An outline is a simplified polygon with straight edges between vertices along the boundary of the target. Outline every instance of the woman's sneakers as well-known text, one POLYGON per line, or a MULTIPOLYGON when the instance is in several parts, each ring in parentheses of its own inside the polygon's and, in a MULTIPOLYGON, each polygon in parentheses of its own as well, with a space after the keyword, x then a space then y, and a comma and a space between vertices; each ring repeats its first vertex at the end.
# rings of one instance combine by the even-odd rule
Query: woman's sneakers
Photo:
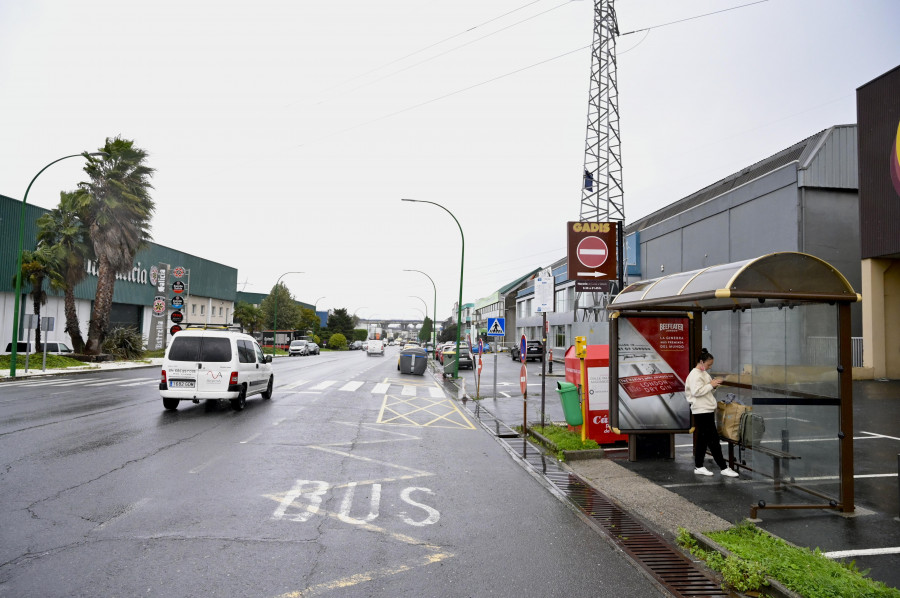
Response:
MULTIPOLYGON (((698 475, 709 476, 714 476, 713 472, 709 470, 705 467, 699 467, 694 469, 694 473, 698 475)), ((721 470, 722 476, 734 478, 735 477, 739 477, 739 474, 730 468, 728 467, 721 470)))

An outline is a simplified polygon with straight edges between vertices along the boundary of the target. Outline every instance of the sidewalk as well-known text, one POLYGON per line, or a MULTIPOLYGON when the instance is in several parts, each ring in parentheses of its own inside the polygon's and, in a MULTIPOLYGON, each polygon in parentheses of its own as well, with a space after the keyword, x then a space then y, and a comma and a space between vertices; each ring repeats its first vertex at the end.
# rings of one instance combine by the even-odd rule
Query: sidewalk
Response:
MULTIPOLYGON (((870 569, 869 576, 894 587, 900 587, 900 493, 897 476, 900 453, 900 381, 879 382, 860 381, 854 383, 854 456, 856 513, 847 515, 828 510, 759 510, 760 527, 792 543, 826 552, 850 552, 840 558, 848 562, 854 559, 859 569, 870 569)), ((690 435, 676 436, 676 459, 627 462, 627 451, 608 452, 608 459, 571 462, 568 466, 597 489, 616 501, 625 509, 644 519, 666 537, 673 539, 679 527, 698 532, 724 528, 749 517, 748 488, 771 489, 771 485, 745 479, 727 480, 718 475, 700 479, 694 474, 690 435)), ((809 502, 804 494, 781 491, 785 502, 809 502)))
POLYGON ((134 361, 122 361, 87 364, 83 366, 59 369, 49 369, 42 371, 40 367, 42 361, 38 359, 36 364, 29 364, 29 371, 25 371, 24 359, 17 360, 16 377, 11 379, 9 369, 0 369, 0 385, 5 382, 40 377, 78 375, 110 370, 112 371, 138 369, 143 368, 161 367, 163 358, 151 358, 146 360, 134 361))

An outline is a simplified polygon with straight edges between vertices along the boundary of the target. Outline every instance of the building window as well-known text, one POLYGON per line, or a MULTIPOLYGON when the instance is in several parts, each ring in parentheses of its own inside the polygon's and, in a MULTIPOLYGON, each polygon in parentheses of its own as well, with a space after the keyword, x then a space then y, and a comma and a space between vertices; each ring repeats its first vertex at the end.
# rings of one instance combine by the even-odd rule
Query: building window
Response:
POLYGON ((567 303, 567 289, 565 289, 556 291, 555 296, 556 305, 555 306, 555 312, 560 313, 568 311, 570 309, 567 303))
POLYGON ((526 317, 530 317, 532 314, 532 306, 533 298, 529 298, 526 302, 526 314, 525 312, 526 317))
POLYGON ((196 315, 196 304, 191 304, 191 313, 192 315, 196 315))
POLYGON ((200 309, 200 314, 201 316, 205 315, 205 306, 201 304, 200 309))
POLYGON ((223 316, 223 307, 220 306, 219 309, 219 315, 220 317, 223 316))
POLYGON ((555 334, 554 347, 567 347, 566 334, 566 326, 555 326, 555 334))

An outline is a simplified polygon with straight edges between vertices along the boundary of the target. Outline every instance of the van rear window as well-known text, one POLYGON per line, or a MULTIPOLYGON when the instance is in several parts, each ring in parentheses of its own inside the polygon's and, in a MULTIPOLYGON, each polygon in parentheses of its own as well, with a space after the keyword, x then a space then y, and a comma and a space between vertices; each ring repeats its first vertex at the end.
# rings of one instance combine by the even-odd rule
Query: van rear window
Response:
POLYGON ((169 359, 173 361, 222 362, 230 362, 232 357, 231 344, 230 339, 226 338, 186 336, 176 336, 169 351, 169 359))

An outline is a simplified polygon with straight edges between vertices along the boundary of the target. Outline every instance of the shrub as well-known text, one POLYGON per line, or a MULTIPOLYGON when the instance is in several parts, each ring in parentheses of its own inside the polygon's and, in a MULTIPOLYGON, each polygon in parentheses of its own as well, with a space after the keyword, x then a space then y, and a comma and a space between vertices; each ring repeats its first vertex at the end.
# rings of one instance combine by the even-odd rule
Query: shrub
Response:
POLYGON ((144 341, 140 333, 137 329, 129 327, 119 327, 112 330, 104 341, 102 347, 103 352, 112 355, 117 359, 122 360, 128 360, 141 358, 143 354, 144 341))
POLYGON ((345 350, 347 347, 347 339, 343 334, 337 333, 331 336, 328 341, 328 348, 335 350, 345 350))

